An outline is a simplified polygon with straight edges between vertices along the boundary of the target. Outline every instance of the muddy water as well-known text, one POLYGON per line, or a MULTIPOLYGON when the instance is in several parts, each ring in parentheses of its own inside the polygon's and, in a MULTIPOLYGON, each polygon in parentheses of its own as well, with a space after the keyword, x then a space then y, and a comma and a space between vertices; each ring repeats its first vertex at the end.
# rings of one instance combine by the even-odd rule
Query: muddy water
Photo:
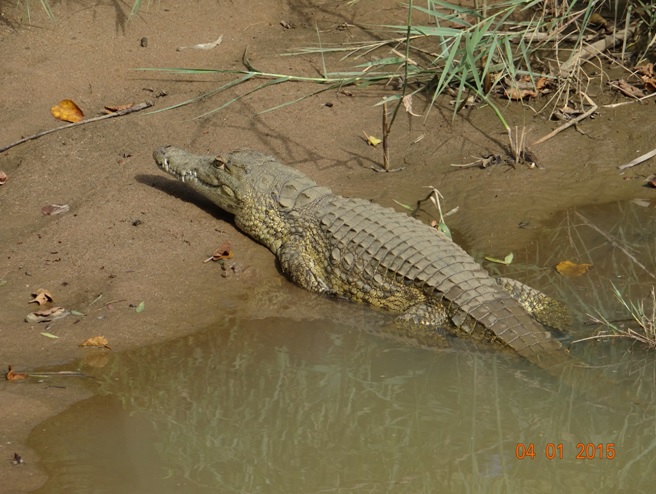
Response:
MULTIPOLYGON (((583 342, 572 346, 574 355, 599 366, 612 383, 598 400, 518 358, 460 350, 433 352, 370 335, 360 322, 298 321, 276 318, 257 320, 229 318, 186 338, 117 355, 97 375, 99 383, 98 395, 37 426, 30 442, 40 453, 51 480, 37 493, 112 493, 116 492, 167 493, 450 492, 651 492, 656 478, 653 467, 656 456, 654 416, 656 409, 656 369, 653 355, 627 345, 583 342)), ((533 279, 534 283, 565 296, 581 313, 594 306, 611 318, 620 311, 607 286, 612 280, 623 293, 646 296, 645 288, 654 283, 656 242, 655 211, 629 202, 565 212, 530 249, 502 273, 533 279), (566 258, 595 265, 587 276, 572 280, 554 276, 547 266, 566 258)), ((592 333, 590 326, 578 325, 577 334, 592 333)))

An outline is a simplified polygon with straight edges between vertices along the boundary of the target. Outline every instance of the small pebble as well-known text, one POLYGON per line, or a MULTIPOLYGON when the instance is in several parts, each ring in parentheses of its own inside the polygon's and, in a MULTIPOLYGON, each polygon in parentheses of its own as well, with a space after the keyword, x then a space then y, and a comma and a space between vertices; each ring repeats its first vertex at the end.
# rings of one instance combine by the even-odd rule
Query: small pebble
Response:
POLYGON ((146 37, 142 37, 140 41, 140 46, 144 48, 146 48, 148 45, 148 38, 146 37))

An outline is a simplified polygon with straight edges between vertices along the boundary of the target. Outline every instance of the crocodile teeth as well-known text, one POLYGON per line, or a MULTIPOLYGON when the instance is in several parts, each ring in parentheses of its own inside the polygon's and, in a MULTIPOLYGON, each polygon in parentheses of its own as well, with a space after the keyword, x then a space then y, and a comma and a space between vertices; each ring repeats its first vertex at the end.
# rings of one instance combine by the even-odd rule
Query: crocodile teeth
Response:
POLYGON ((177 174, 180 178, 180 179, 183 183, 188 181, 190 179, 197 179, 197 176, 196 171, 187 171, 181 174, 177 174))

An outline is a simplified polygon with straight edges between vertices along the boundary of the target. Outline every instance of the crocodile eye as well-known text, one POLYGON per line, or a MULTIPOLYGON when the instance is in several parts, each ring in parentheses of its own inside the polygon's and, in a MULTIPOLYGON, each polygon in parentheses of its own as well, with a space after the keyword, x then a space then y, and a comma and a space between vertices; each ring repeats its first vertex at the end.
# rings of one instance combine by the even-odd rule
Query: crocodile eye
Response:
POLYGON ((220 157, 216 157, 212 163, 212 165, 216 168, 220 170, 224 170, 229 171, 229 170, 226 165, 226 162, 219 156, 220 157))

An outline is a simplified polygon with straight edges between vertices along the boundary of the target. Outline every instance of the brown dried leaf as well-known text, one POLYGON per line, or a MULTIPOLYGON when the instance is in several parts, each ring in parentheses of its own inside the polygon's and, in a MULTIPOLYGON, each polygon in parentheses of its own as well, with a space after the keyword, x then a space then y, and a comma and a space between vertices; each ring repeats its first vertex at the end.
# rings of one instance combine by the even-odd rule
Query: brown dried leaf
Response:
POLYGON ((105 109, 107 113, 113 113, 126 110, 133 107, 135 103, 128 103, 130 104, 118 105, 105 105, 105 109))
POLYGON ((29 323, 33 323, 48 322, 66 317, 70 312, 61 307, 54 307, 49 309, 41 311, 37 311, 29 314, 26 316, 25 321, 29 323))
POLYGON ((540 91, 547 87, 549 80, 547 77, 541 77, 536 81, 535 86, 538 91, 540 91))
POLYGON ((407 94, 409 95, 404 96, 402 100, 406 112, 413 116, 421 116, 421 115, 413 113, 413 109, 412 94, 407 94))
POLYGON ((654 75, 654 67, 653 63, 648 63, 646 64, 641 66, 637 66, 636 65, 635 70, 637 74, 642 76, 653 77, 654 75))
POLYGON ((557 264, 555 268, 561 275, 569 277, 578 277, 583 275, 588 272, 591 267, 592 269, 592 264, 577 264, 567 260, 561 262, 557 264))
POLYGON ((646 90, 652 92, 656 91, 656 79, 652 76, 647 76, 645 75, 641 77, 641 78, 646 90))
POLYGON ((29 303, 36 303, 41 306, 47 303, 53 302, 53 298, 50 292, 46 289, 40 288, 36 292, 31 294, 33 298, 29 303))
POLYGON ((620 79, 611 85, 627 96, 634 98, 641 98, 645 96, 644 91, 629 83, 623 79, 620 79))
POLYGON ((6 375, 6 380, 9 381, 17 381, 24 380, 28 378, 28 375, 23 373, 17 373, 12 370, 12 366, 10 364, 8 367, 8 371, 6 375))
POLYGON ((51 113, 56 119, 72 123, 81 121, 84 117, 82 110, 70 99, 66 99, 51 108, 51 113))
POLYGON ((4 185, 8 179, 8 177, 5 172, 1 171, 0 172, 0 185, 4 185))
POLYGON ((103 336, 96 336, 87 339, 78 346, 83 347, 94 347, 107 348, 111 350, 111 348, 108 344, 108 340, 103 336))
POLYGON ((66 212, 70 209, 69 205, 61 205, 54 204, 48 205, 43 207, 41 211, 43 215, 54 215, 61 214, 66 212))
POLYGON ((504 89, 504 95, 507 99, 515 101, 519 101, 523 100, 527 98, 537 98, 537 92, 533 90, 525 89, 521 89, 517 87, 511 87, 504 89))
POLYGON ((211 259, 214 261, 218 261, 222 259, 231 259, 234 255, 229 241, 226 241, 218 247, 213 254, 211 259))

